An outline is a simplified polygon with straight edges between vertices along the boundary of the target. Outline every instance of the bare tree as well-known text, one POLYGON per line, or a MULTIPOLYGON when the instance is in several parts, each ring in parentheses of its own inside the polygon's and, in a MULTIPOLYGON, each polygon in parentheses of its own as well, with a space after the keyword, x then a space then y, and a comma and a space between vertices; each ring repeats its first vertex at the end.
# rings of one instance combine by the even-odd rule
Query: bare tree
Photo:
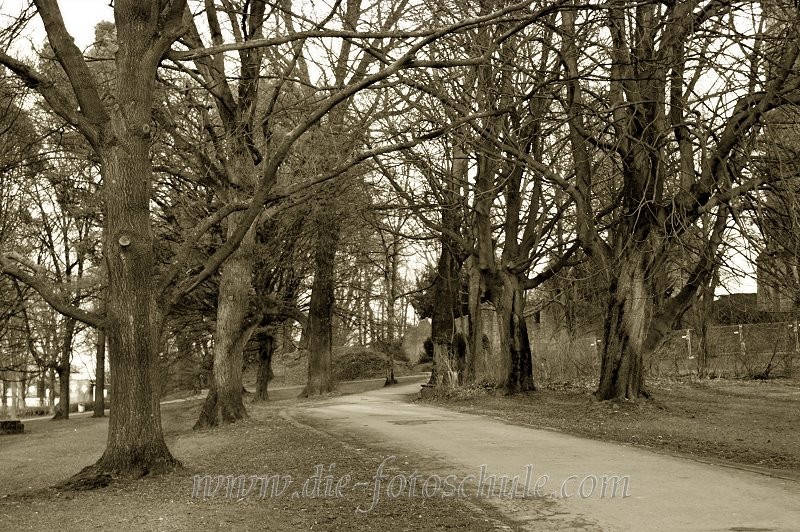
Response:
MULTIPOLYGON (((355 164, 386 151, 414 145, 437 133, 431 132, 348 154, 343 163, 301 183, 275 187, 279 171, 296 141, 337 106, 362 91, 407 69, 435 66, 418 57, 419 52, 443 37, 523 12, 528 2, 521 2, 496 11, 439 27, 421 26, 411 30, 329 30, 319 24, 306 31, 231 43, 218 42, 208 48, 172 47, 180 37, 191 36, 191 18, 185 0, 155 1, 115 0, 114 7, 117 49, 114 55, 115 83, 105 95, 67 29, 56 0, 36 0, 34 4, 54 53, 69 81, 69 90, 52 83, 46 75, 2 51, 0 62, 40 96, 51 109, 85 138, 100 164, 104 213, 103 248, 108 278, 104 317, 74 305, 55 292, 45 276, 18 255, 3 250, 0 254, 2 271, 33 287, 54 308, 66 316, 105 330, 108 340, 114 407, 111 411, 107 449, 96 465, 87 469, 77 481, 102 482, 111 475, 136 476, 170 469, 178 465, 164 442, 159 413, 158 360, 166 317, 184 296, 211 277, 249 236, 253 224, 263 213, 265 206, 341 175, 355 164), (205 56, 218 63, 224 51, 246 50, 299 42, 314 37, 356 39, 366 48, 374 39, 404 39, 405 47, 394 57, 381 57, 374 69, 359 75, 349 85, 336 87, 288 130, 276 134, 270 156, 260 163, 257 182, 247 200, 225 203, 188 233, 171 266, 164 272, 157 268, 150 202, 153 195, 152 150, 157 71, 163 60, 188 61, 205 56), (189 265, 197 240, 221 221, 238 212, 224 243, 198 268, 189 265)), ((234 142, 231 165, 253 165, 250 149, 234 142)))
POLYGON ((544 177, 560 184, 576 202, 577 236, 598 270, 605 272, 610 288, 604 328, 601 374, 596 396, 600 399, 645 397, 644 359, 684 314, 700 289, 707 284, 719 262, 722 241, 732 209, 731 200, 763 183, 746 170, 752 151, 752 139, 765 112, 795 99, 798 79, 794 70, 798 42, 794 29, 787 31, 774 69, 765 73, 759 51, 758 14, 747 5, 715 1, 683 1, 665 5, 619 1, 608 3, 602 22, 589 12, 569 11, 562 12, 561 37, 564 42, 565 107, 572 157, 572 175, 567 178, 537 164, 544 177), (668 257, 705 214, 711 220, 686 276, 670 276, 665 269, 668 257), (716 94, 698 86, 700 80, 711 71, 721 72, 716 94), (600 187, 609 187, 614 204, 597 206, 594 199, 600 187), (727 54, 752 54, 754 70, 744 61, 726 61, 727 54), (608 44, 597 39, 600 24, 605 24, 610 36, 608 44), (582 57, 580 49, 607 57, 608 69, 595 57, 582 57), (753 29, 742 35, 733 25, 743 23, 742 16, 753 29), (588 78, 603 82, 589 84, 588 78))

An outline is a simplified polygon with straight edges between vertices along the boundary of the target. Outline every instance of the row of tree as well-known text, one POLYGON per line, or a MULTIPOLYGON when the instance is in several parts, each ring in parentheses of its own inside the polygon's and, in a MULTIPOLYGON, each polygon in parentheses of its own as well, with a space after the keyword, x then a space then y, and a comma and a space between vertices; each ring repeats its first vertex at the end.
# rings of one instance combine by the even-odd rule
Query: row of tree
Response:
POLYGON ((1 89, 8 97, 0 144, 3 186, 0 201, 0 261, 4 298, 1 342, 26 340, 29 354, 52 353, 39 366, 68 372, 72 338, 84 325, 103 332, 108 342, 113 400, 106 453, 86 474, 146 474, 176 465, 163 439, 159 414, 160 378, 168 343, 184 353, 209 345, 210 387, 197 427, 229 422, 248 416, 242 398, 242 367, 248 347, 256 352, 264 398, 278 329, 290 320, 301 325, 310 360, 306 396, 331 391, 334 325, 357 330, 357 340, 396 341, 406 320, 404 271, 423 261, 407 257, 415 249, 435 253, 413 299, 419 314, 431 316, 436 385, 487 381, 511 393, 535 389, 525 293, 592 272, 606 295, 598 399, 645 396, 644 359, 695 303, 711 298, 732 226, 745 232, 793 201, 792 165, 755 164, 791 158, 791 145, 767 150, 772 123, 793 108, 799 98, 797 10, 790 2, 702 0, 584 3, 575 0, 451 2, 447 0, 337 1, 324 10, 309 1, 115 0, 113 22, 97 26, 95 44, 84 52, 75 45, 55 0, 37 0, 0 34, 1 89), (41 19, 48 39, 34 62, 9 53, 33 17, 41 19), (32 308, 45 302, 63 317, 51 331, 63 339, 61 350, 33 345, 47 335, 18 327, 49 314, 32 308), (495 353, 484 339, 485 305, 496 310, 501 345, 495 353), (456 342, 455 320, 464 315, 470 324, 465 343, 456 342))

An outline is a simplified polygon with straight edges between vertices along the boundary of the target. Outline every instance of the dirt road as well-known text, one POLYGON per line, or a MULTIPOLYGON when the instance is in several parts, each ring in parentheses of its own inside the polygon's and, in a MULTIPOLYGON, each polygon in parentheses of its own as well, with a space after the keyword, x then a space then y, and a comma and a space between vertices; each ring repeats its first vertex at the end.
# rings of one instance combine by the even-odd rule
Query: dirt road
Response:
POLYGON ((382 498, 411 490, 409 463, 425 462, 426 469, 414 486, 420 494, 423 482, 428 481, 428 496, 451 495, 477 499, 479 488, 484 499, 493 503, 527 530, 674 530, 741 531, 800 530, 800 482, 673 457, 626 446, 573 437, 560 433, 513 425, 481 416, 457 413, 439 408, 409 403, 408 397, 419 390, 418 383, 364 393, 339 397, 290 412, 295 418, 349 440, 377 445, 398 459, 389 461, 379 480, 366 479, 382 498), (508 480, 504 494, 500 494, 499 482, 504 474, 508 480), (495 481, 495 493, 489 497, 491 475, 495 481), (515 491, 509 487, 514 476, 519 477, 515 491), (448 485, 444 477, 454 474, 448 485))

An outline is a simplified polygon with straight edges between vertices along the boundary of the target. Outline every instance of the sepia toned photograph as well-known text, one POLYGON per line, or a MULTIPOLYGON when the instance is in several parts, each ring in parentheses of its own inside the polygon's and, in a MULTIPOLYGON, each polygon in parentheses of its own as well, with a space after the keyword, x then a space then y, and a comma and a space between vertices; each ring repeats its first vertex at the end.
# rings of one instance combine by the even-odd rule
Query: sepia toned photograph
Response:
POLYGON ((126 531, 800 531, 800 1, 784 0, 0 0, 0 531, 104 530, 126 531))

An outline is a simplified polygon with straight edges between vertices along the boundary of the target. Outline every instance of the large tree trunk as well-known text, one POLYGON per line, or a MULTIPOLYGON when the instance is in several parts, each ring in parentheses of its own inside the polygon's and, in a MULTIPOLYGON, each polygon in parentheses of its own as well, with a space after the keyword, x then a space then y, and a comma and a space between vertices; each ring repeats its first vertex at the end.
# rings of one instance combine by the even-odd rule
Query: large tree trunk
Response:
POLYGON ((59 401, 55 408, 52 420, 65 420, 69 419, 70 396, 70 389, 69 385, 70 375, 69 367, 64 368, 60 362, 56 372, 59 384, 59 401))
MULTIPOLYGON (((143 12, 129 2, 117 3, 115 10, 119 48, 116 54, 116 103, 110 108, 111 120, 104 128, 102 138, 101 163, 105 204, 104 252, 108 274, 105 321, 111 371, 110 381, 114 405, 110 412, 107 448, 98 462, 82 474, 98 473, 135 477, 172 469, 178 464, 167 448, 162 432, 158 391, 155 384, 159 382, 159 357, 163 324, 163 316, 157 302, 155 278, 157 273, 150 220, 151 180, 150 148, 151 116, 156 66, 161 55, 153 50, 156 29, 148 9, 143 12)), ((73 482, 81 482, 80 473, 73 482)))
POLYGON ((105 362, 106 340, 104 328, 98 328, 97 333, 95 381, 94 400, 94 410, 93 417, 104 417, 105 403, 105 398, 104 394, 105 386, 105 362))
POLYGON ((505 272, 500 272, 503 289, 496 299, 496 305, 500 330, 501 362, 505 377, 502 385, 505 393, 510 394, 535 390, 533 376, 532 355, 529 340, 527 326, 524 317, 525 306, 523 285, 518 276, 505 272))
MULTIPOLYGON (((242 398, 243 385, 242 381, 243 351, 251 333, 246 323, 252 291, 252 252, 255 239, 255 232, 252 228, 244 238, 239 249, 230 257, 221 269, 214 346, 213 383, 198 420, 194 428, 204 428, 226 423, 232 423, 248 417, 242 398)), ((234 215, 229 220, 228 232, 229 238, 237 227, 240 215, 234 215)))
POLYGON ((60 359, 56 369, 59 381, 59 393, 60 395, 58 407, 53 416, 53 420, 69 419, 70 397, 70 381, 71 369, 72 347, 75 329, 75 320, 70 318, 66 318, 65 323, 65 328, 60 359))
POLYGON ((465 375, 465 382, 474 383, 484 383, 494 385, 501 385, 507 380, 508 368, 504 361, 508 357, 501 356, 502 349, 501 338, 503 334, 498 325, 499 314, 496 304, 483 302, 484 297, 491 296, 494 300, 501 290, 496 288, 486 291, 486 285, 495 281, 486 277, 486 274, 476 267, 474 258, 467 261, 470 281, 469 288, 469 349, 467 355, 465 375))
POLYGON ((652 291, 648 285, 644 264, 646 260, 644 251, 630 251, 620 266, 618 275, 612 278, 609 289, 609 299, 605 318, 600 378, 599 385, 595 395, 599 400, 620 399, 635 399, 648 396, 644 383, 644 360, 646 344, 654 308, 652 291))
POLYGON ((307 327, 308 349, 308 378, 306 386, 301 395, 307 397, 324 394, 333 391, 335 385, 333 381, 332 368, 333 311, 335 302, 335 273, 334 268, 340 230, 332 204, 322 203, 317 207, 320 211, 317 216, 317 241, 315 245, 314 274, 307 327))
POLYGON ((272 368, 272 358, 274 353, 275 343, 274 338, 271 334, 265 333, 260 333, 256 338, 258 346, 258 364, 256 382, 256 389, 254 401, 266 401, 269 399, 268 392, 268 386, 274 375, 272 368))
POLYGON ((392 353, 389 354, 389 359, 387 363, 387 373, 385 381, 384 386, 388 386, 397 384, 398 382, 395 376, 395 366, 394 357, 392 353))
POLYGON ((459 274, 460 266, 450 250, 447 244, 443 239, 442 249, 437 266, 437 276, 434 291, 434 306, 431 319, 431 337, 434 347, 434 363, 430 383, 439 386, 453 386, 457 384, 457 362, 453 347, 455 332, 455 319, 454 312, 459 302, 459 274))
POLYGON ((484 332, 484 323, 481 305, 481 300, 483 293, 480 270, 476 267, 474 257, 469 257, 465 263, 465 267, 467 271, 469 280, 468 291, 468 343, 469 347, 465 363, 465 369, 464 382, 469 383, 479 381, 487 354, 485 348, 483 340, 484 332))

